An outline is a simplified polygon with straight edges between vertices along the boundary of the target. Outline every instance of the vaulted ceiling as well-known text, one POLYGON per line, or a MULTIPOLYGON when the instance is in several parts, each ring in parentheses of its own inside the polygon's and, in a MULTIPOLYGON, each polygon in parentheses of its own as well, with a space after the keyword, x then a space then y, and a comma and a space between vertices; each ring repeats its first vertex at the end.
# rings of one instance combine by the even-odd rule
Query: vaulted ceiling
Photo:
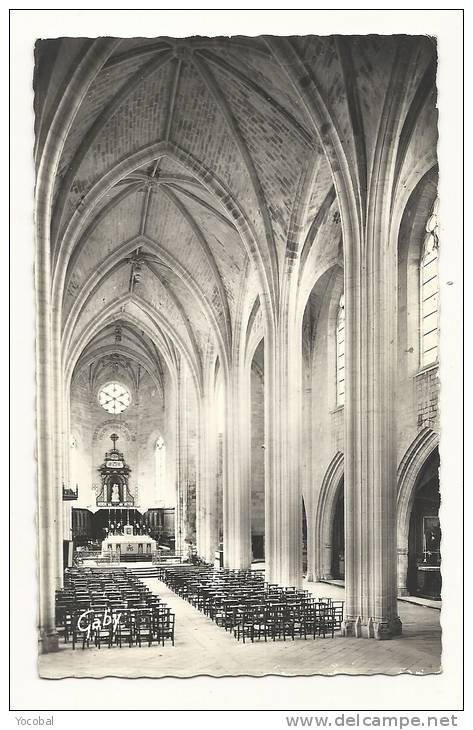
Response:
MULTIPOLYGON (((230 354, 246 298, 251 308, 265 285, 275 307, 280 289, 293 209, 303 194, 307 200, 302 226, 302 258, 306 260, 316 235, 337 260, 342 230, 331 170, 309 113, 269 38, 198 38, 185 39, 123 39, 110 44, 110 53, 77 103, 77 109, 64 142, 55 180, 50 232, 53 285, 58 293, 65 368, 79 370, 94 360, 116 353, 138 361, 162 381, 165 368, 171 369, 184 357, 197 380, 202 379, 202 366, 209 346, 221 355, 230 354)), ((38 42, 35 83, 36 153, 39 159, 56 108, 93 43, 85 38, 38 42)), ((346 61, 332 38, 291 38, 291 51, 320 85, 333 108, 338 130, 349 146, 360 148, 350 126, 350 96, 346 94, 346 61)), ((374 64, 377 53, 389 58, 390 48, 373 42, 357 60, 361 75, 374 74, 379 95, 388 83, 374 64)), ((372 88, 362 84, 357 120, 366 127, 373 122, 365 110, 372 88)), ((417 75, 424 73, 430 57, 426 53, 417 75)))

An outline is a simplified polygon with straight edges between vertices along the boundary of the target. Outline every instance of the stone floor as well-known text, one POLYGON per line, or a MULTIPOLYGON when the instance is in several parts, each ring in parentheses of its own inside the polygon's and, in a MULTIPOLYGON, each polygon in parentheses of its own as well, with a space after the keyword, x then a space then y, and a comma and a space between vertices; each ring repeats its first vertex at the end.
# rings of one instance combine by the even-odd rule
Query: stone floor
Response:
MULTIPOLYGON (((435 609, 440 611, 442 607, 442 603, 441 600, 435 600, 425 597, 408 595, 406 596, 399 596, 399 601, 404 602, 410 603, 435 609)), ((345 584, 343 580, 330 579, 332 580, 325 580, 321 582, 337 586, 344 588, 345 584)))
MULTIPOLYGON (((417 675, 440 672, 441 644, 440 612, 430 608, 399 602, 399 612, 403 625, 403 636, 387 641, 380 641, 340 637, 310 640, 301 639, 271 642, 240 643, 156 579, 145 579, 148 587, 159 594, 176 614, 176 637, 175 646, 170 645, 135 648, 70 649, 70 645, 61 644, 60 652, 39 656, 39 675, 44 678, 87 677, 186 677, 198 675, 217 676, 259 676, 268 674, 289 676, 346 674, 351 675, 412 673, 417 675)), ((344 599, 344 590, 337 586, 319 583, 306 583, 307 587, 316 595, 344 599)))

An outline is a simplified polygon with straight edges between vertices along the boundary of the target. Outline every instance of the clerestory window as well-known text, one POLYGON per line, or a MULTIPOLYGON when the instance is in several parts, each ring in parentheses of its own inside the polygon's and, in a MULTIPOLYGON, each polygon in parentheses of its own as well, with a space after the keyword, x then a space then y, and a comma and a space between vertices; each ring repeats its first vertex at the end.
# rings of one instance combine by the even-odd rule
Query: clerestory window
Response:
POLYGON ((344 295, 343 293, 340 298, 339 303, 336 325, 336 396, 337 406, 344 405, 345 401, 345 318, 344 295))
POLYGON ((421 366, 427 366, 435 363, 438 359, 439 309, 438 305, 439 293, 438 262, 439 241, 438 234, 438 219, 437 215, 438 203, 438 198, 434 205, 426 226, 426 233, 420 265, 420 312, 421 320, 420 324, 421 346, 421 366))

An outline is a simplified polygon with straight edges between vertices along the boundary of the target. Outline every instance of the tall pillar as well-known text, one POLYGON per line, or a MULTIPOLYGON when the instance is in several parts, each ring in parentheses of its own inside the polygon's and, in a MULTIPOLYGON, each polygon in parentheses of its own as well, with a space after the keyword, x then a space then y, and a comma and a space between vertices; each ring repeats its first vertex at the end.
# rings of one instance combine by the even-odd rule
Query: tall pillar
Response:
POLYGON ((176 475, 177 489, 176 512, 176 548, 183 557, 187 557, 188 550, 189 516, 189 465, 191 444, 189 442, 189 428, 190 408, 194 405, 189 393, 189 375, 182 362, 178 370, 177 382, 176 409, 176 475))
POLYGON ((213 564, 219 540, 218 531, 217 467, 217 456, 218 440, 215 415, 215 400, 210 393, 202 399, 200 411, 199 446, 199 483, 197 503, 197 553, 207 562, 213 564))
POLYGON ((265 401, 265 442, 266 446, 265 457, 266 567, 267 581, 288 586, 302 586, 302 507, 301 472, 301 328, 287 326, 284 337, 279 337, 277 342, 271 343, 269 337, 265 338, 265 384, 267 397, 265 401))
POLYGON ((53 445, 54 423, 54 410, 51 396, 54 386, 54 381, 51 364, 51 319, 49 254, 44 254, 38 243, 35 267, 36 314, 36 388, 37 445, 38 511, 38 560, 40 593, 39 598, 39 648, 41 653, 58 650, 58 638, 55 622, 55 592, 58 569, 57 538, 59 505, 57 495, 57 481, 53 445))
POLYGON ((175 535, 176 539, 175 543, 177 552, 183 557, 187 557, 187 522, 188 512, 187 508, 188 488, 188 402, 187 385, 185 375, 180 367, 178 374, 177 381, 176 408, 176 481, 177 489, 175 535))
POLYGON ((306 577, 307 581, 312 582, 317 579, 315 566, 316 562, 316 556, 315 554, 317 549, 315 535, 315 526, 313 516, 312 498, 308 498, 306 502, 307 535, 307 568, 306 577))
POLYGON ((231 369, 225 393, 226 413, 224 447, 223 511, 224 515, 223 524, 224 563, 225 567, 236 569, 248 569, 251 565, 252 554, 251 545, 251 494, 249 476, 250 454, 250 369, 245 373, 243 368, 235 366, 231 369))
POLYGON ((54 543, 57 554, 56 569, 56 588, 62 588, 64 584, 64 539, 67 539, 64 525, 65 513, 62 489, 64 484, 68 485, 68 461, 65 457, 65 448, 69 440, 66 434, 67 417, 62 372, 59 337, 53 339, 52 354, 54 385, 50 397, 54 405, 55 410, 53 440, 53 452, 55 461, 56 485, 56 499, 58 504, 57 515, 57 526, 54 543))
POLYGON ((66 136, 85 94, 95 76, 119 42, 117 39, 96 39, 90 46, 74 69, 52 119, 43 147, 39 147, 35 195, 36 250, 35 266, 36 308, 37 458, 38 480, 38 545, 40 598, 39 607, 39 639, 41 652, 51 651, 58 648, 57 635, 55 627, 55 590, 62 582, 62 471, 58 468, 62 461, 62 444, 58 437, 62 432, 62 363, 60 354, 61 310, 60 299, 56 298, 56 309, 51 292, 52 277, 51 266, 52 255, 50 233, 55 180, 66 136))
MULTIPOLYGON (((64 437, 62 442, 63 448, 63 471, 65 484, 73 488, 76 487, 71 478, 70 459, 71 443, 70 438, 71 434, 70 419, 70 396, 64 397, 64 437)), ((72 505, 67 501, 63 501, 62 508, 62 527, 63 539, 68 541, 72 540, 72 505)))
POLYGON ((321 575, 320 577, 324 580, 330 580, 333 578, 332 573, 332 564, 333 548, 332 544, 324 542, 322 546, 321 567, 321 575))
POLYGON ((408 546, 399 546, 397 550, 398 556, 398 564, 397 568, 398 582, 398 596, 405 596, 409 595, 407 587, 408 558, 408 546))
POLYGON ((311 582, 315 580, 316 570, 316 550, 315 511, 313 506, 312 465, 311 461, 312 453, 312 402, 311 369, 302 358, 303 368, 303 396, 301 404, 301 417, 304 427, 301 431, 302 459, 301 464, 301 478, 306 512, 307 530, 307 568, 306 579, 311 582))
POLYGON ((378 209, 370 212, 371 219, 366 223, 367 232, 359 246, 352 246, 346 241, 345 262, 345 310, 346 314, 345 339, 345 377, 346 389, 345 412, 345 566, 346 608, 345 634, 361 637, 384 639, 401 633, 401 624, 397 612, 396 487, 395 376, 396 361, 396 276, 397 258, 395 245, 389 245, 389 212, 382 208, 390 198, 383 199, 383 187, 380 183, 378 209))
POLYGON ((68 541, 72 540, 72 506, 68 500, 63 501, 62 509, 63 531, 64 538, 63 539, 68 541))

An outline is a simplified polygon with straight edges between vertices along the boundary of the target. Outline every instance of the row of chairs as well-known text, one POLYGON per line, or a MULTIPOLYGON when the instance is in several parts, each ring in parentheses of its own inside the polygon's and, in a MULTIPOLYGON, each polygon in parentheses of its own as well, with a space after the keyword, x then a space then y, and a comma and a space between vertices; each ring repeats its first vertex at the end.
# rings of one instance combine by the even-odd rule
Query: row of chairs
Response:
POLYGON ((210 566, 178 566, 161 569, 160 577, 171 589, 226 630, 231 632, 238 641, 278 639, 298 638, 334 637, 335 631, 340 630, 343 619, 344 602, 325 598, 316 598, 307 590, 302 590, 295 587, 284 587, 266 582, 262 573, 224 569, 215 569, 210 566))
POLYGON ((144 641, 150 645, 155 641, 163 644, 168 638, 174 646, 175 616, 158 595, 150 591, 139 578, 125 568, 111 570, 92 568, 83 569, 75 568, 66 570, 64 588, 56 593, 56 624, 63 631, 65 643, 72 641, 72 648, 81 643, 83 648, 92 644, 99 648, 104 644, 108 646, 141 645, 144 641))
POLYGON ((85 617, 83 613, 75 613, 67 615, 64 627, 64 634, 65 642, 71 641, 73 650, 80 644, 84 650, 92 645, 100 649, 104 645, 110 648, 114 646, 140 646, 146 643, 149 647, 155 642, 164 645, 166 640, 170 640, 174 647, 175 616, 168 607, 163 606, 158 608, 146 608, 118 610, 96 610, 89 612, 85 617))
POLYGON ((344 608, 340 606, 333 606, 329 599, 319 600, 313 597, 306 597, 287 602, 275 602, 270 599, 258 600, 254 603, 238 604, 231 599, 222 601, 222 605, 217 611, 214 619, 218 625, 233 633, 236 638, 245 642, 245 638, 271 640, 291 638, 311 638, 331 636, 333 639, 335 631, 340 627, 340 620, 339 615, 344 608))

